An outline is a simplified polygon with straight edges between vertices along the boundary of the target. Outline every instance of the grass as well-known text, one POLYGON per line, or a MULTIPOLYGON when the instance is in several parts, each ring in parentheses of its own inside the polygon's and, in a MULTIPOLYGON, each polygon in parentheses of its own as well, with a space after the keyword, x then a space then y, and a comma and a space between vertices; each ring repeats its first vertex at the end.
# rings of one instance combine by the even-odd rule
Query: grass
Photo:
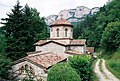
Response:
POLYGON ((109 70, 109 72, 110 70, 112 74, 113 73, 116 77, 120 79, 120 63, 119 63, 114 62, 113 64, 112 60, 107 60, 107 61, 106 65, 109 70))
POLYGON ((99 65, 100 70, 103 74, 102 64, 103 60, 100 60, 99 65))
POLYGON ((104 54, 103 57, 106 61, 106 66, 109 70, 110 71, 118 78, 120 79, 120 51, 118 51, 114 53, 109 53, 109 56, 108 54, 104 54))
POLYGON ((103 73, 106 78, 108 78, 103 70, 102 65, 103 60, 100 60, 99 65, 100 72, 103 73))
POLYGON ((92 81, 99 81, 98 77, 97 77, 96 73, 93 72, 92 81))

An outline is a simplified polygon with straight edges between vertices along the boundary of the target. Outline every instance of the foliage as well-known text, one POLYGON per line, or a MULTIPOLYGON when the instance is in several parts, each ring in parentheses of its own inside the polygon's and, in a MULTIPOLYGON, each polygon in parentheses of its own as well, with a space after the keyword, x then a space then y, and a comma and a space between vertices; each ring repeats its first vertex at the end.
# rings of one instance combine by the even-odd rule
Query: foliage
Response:
POLYGON ((102 37, 101 44, 102 48, 104 48, 104 50, 108 51, 112 51, 110 50, 115 51, 120 45, 120 40, 119 42, 120 38, 120 20, 119 22, 117 21, 115 22, 109 23, 105 29, 105 30, 102 37))
MULTIPOLYGON (((105 30, 105 29, 108 25, 109 24, 113 22, 120 21, 120 1, 118 0, 112 0, 107 3, 107 4, 100 8, 100 10, 96 13, 92 14, 94 15, 89 15, 84 18, 84 20, 83 20, 79 23, 78 24, 78 25, 73 28, 74 34, 73 33, 74 38, 81 39, 81 38, 83 39, 87 39, 87 45, 90 46, 94 46, 96 48, 100 48, 101 44, 101 40, 103 40, 102 37, 103 37, 103 33, 105 30)), ((108 46, 111 48, 113 47, 109 46, 111 44, 105 44, 108 46)), ((113 44, 115 45, 114 42, 113 44)))
POLYGON ((0 56, 0 77, 4 79, 9 79, 8 75, 9 77, 9 74, 8 69, 10 69, 6 66, 10 63, 10 59, 7 58, 1 55, 0 56))
POLYGON ((22 57, 26 56, 26 52, 33 51, 34 51, 34 43, 38 41, 40 39, 46 39, 47 35, 47 27, 44 21, 44 18, 40 17, 39 18, 39 14, 36 9, 30 8, 27 4, 24 8, 20 5, 19 0, 16 5, 15 4, 14 9, 11 10, 12 12, 8 14, 7 13, 8 18, 5 18, 1 19, 6 21, 7 22, 3 24, 5 25, 4 28, 4 32, 7 39, 7 50, 6 48, 7 57, 9 57, 13 60, 16 60, 22 57))
POLYGON ((48 75, 47 81, 81 81, 79 76, 76 72, 69 64, 64 63, 60 63, 55 65, 49 70, 48 75))
POLYGON ((0 30, 0 77, 6 79, 8 79, 9 72, 8 71, 9 68, 6 66, 10 63, 10 59, 6 58, 5 50, 6 48, 6 39, 4 35, 2 34, 2 30, 1 29, 3 28, 0 28, 1 32, 0 30))
POLYGON ((4 53, 5 55, 6 43, 6 39, 4 35, 4 33, 3 35, 0 31, 0 55, 3 56, 1 55, 5 56, 4 53))
POLYGON ((77 72, 81 78, 82 81, 89 81, 91 79, 92 73, 92 62, 90 57, 86 55, 81 55, 77 56, 74 56, 69 58, 69 63, 72 67, 72 68, 76 69, 77 72))
POLYGON ((120 52, 119 49, 116 52, 110 55, 113 55, 110 57, 108 55, 105 56, 104 54, 104 57, 106 57, 106 65, 107 65, 107 67, 118 78, 120 79, 120 52), (109 58, 108 57, 109 57, 109 58))

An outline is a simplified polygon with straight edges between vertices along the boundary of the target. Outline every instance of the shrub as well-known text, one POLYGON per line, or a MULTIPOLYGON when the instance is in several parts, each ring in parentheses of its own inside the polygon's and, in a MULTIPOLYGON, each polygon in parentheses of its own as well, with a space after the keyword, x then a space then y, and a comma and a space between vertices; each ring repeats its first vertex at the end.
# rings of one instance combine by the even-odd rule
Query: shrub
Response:
POLYGON ((86 55, 81 55, 77 56, 69 57, 69 64, 75 69, 76 69, 77 72, 81 78, 82 81, 89 81, 91 79, 92 71, 92 62, 90 57, 86 55))
POLYGON ((54 65, 48 72, 48 76, 47 81, 81 81, 79 76, 76 72, 69 64, 65 63, 61 63, 54 65))

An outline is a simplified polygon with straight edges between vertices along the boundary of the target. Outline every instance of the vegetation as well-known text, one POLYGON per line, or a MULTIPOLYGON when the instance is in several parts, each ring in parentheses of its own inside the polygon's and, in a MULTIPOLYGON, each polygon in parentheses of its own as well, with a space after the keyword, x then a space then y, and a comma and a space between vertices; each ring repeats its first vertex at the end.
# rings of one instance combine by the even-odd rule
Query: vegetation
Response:
POLYGON ((119 78, 120 74, 119 67, 120 69, 120 59, 119 61, 120 56, 120 52, 118 51, 120 48, 120 15, 119 17, 120 13, 120 1, 118 0, 110 0, 107 4, 100 8, 100 10, 96 13, 92 14, 94 15, 89 15, 86 17, 77 25, 73 28, 74 34, 74 38, 80 39, 78 38, 86 39, 87 41, 87 45, 89 46, 93 46, 98 49, 103 49, 101 50, 105 53, 101 55, 103 56, 102 57, 106 59, 107 61, 107 66, 110 70, 114 74, 119 78))
POLYGON ((60 63, 55 65, 49 70, 48 75, 47 81, 81 81, 79 76, 76 72, 69 64, 65 63, 60 63))
POLYGON ((72 67, 72 68, 76 69, 77 72, 81 78, 82 81, 89 81, 91 79, 92 73, 92 62, 90 57, 86 55, 81 55, 77 56, 74 56, 69 58, 69 63, 72 67))
POLYGON ((7 67, 11 61, 16 60, 25 56, 26 56, 26 52, 33 51, 34 51, 34 43, 38 41, 40 39, 46 39, 48 37, 47 28, 46 24, 45 23, 44 18, 39 16, 39 12, 34 8, 31 8, 27 5, 24 6, 26 7, 22 7, 18 1, 14 7, 11 11, 12 12, 6 15, 9 17, 1 19, 4 21, 6 21, 6 23, 1 23, 5 25, 4 26, 0 27, 0 78, 4 78, 8 79, 9 72, 8 71, 9 67, 7 67))
POLYGON ((47 27, 45 23, 44 18, 40 17, 39 18, 39 14, 36 9, 31 8, 27 5, 26 4, 24 8, 20 5, 19 0, 16 5, 15 4, 14 9, 11 10, 12 12, 8 14, 7 13, 8 18, 5 18, 1 19, 6 21, 6 23, 2 23, 5 25, 3 28, 4 33, 7 40, 6 43, 7 43, 6 54, 7 52, 7 57, 10 57, 10 59, 15 60, 16 60, 25 56, 26 56, 26 52, 34 51, 34 43, 38 41, 40 39, 45 39, 47 36, 47 27))
POLYGON ((4 56, 1 56, 0 54, 0 78, 4 78, 8 79, 9 77, 8 78, 9 72, 8 71, 9 67, 5 67, 10 63, 10 59, 9 59, 4 56))
POLYGON ((120 41, 120 21, 116 21, 116 22, 109 23, 105 29, 105 30, 102 37, 101 43, 102 49, 103 47, 105 51, 115 51, 118 47, 119 49, 120 41))
POLYGON ((104 73, 102 68, 102 64, 103 60, 100 60, 99 64, 100 72, 104 73))
MULTIPOLYGON (((6 67, 10 62, 10 59, 8 58, 6 58, 5 50, 6 48, 6 39, 4 35, 0 32, 0 77, 3 78, 8 78, 9 73, 8 70, 10 68, 6 67)), ((1 27, 0 29, 1 31, 1 27)))
POLYGON ((120 43, 118 42, 119 40, 120 35, 119 32, 118 33, 120 26, 119 28, 120 15, 119 17, 120 13, 120 4, 119 0, 111 0, 113 1, 109 1, 107 4, 100 8, 100 11, 99 11, 93 15, 88 15, 88 16, 84 18, 84 20, 79 23, 78 24, 73 30, 74 30, 74 38, 80 39, 79 38, 87 39, 87 45, 90 46, 94 46, 96 48, 101 48, 101 47, 106 50, 110 50, 111 47, 114 52, 118 47, 120 43), (112 36, 116 36, 112 38, 111 38, 112 36), (116 26, 115 28, 113 27, 116 26), (108 37, 111 36, 110 38, 108 37), (118 28, 118 32, 117 30, 118 28))
POLYGON ((104 52, 105 55, 103 55, 106 60, 106 64, 108 69, 117 77, 120 79, 120 58, 119 60, 120 56, 120 51, 116 51, 116 52, 110 55, 111 56, 106 55, 106 52, 105 54, 104 52))

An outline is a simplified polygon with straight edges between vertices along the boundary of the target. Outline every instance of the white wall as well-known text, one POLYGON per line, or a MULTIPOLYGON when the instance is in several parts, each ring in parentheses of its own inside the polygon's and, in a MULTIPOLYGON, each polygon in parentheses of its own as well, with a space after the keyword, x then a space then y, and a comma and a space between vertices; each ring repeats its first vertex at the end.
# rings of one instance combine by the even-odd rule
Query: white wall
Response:
POLYGON ((57 54, 65 54, 64 51, 65 51, 65 47, 57 44, 56 43, 52 43, 51 41, 51 43, 41 46, 36 46, 36 51, 43 51, 41 53, 53 52, 57 54))
POLYGON ((85 46, 70 46, 70 50, 71 49, 75 50, 84 54, 85 52, 85 46))
MULTIPOLYGON (((27 65, 32 67, 34 69, 35 75, 40 76, 44 74, 45 74, 44 70, 41 68, 27 61, 23 61, 25 62, 22 62, 12 66, 12 71, 16 73, 17 73, 21 72, 16 70, 20 69, 23 65, 24 67, 27 63, 27 65)), ((16 78, 18 79, 22 79, 27 75, 20 75, 16 78)))
POLYGON ((73 38, 73 31, 71 27, 65 26, 54 26, 56 27, 51 27, 50 30, 50 38, 73 38), (68 31, 67 32, 67 37, 65 37, 65 31, 66 27, 68 31), (55 30, 59 29, 59 37, 57 37, 57 31, 55 30), (52 30, 52 31, 51 32, 51 30, 52 30))

